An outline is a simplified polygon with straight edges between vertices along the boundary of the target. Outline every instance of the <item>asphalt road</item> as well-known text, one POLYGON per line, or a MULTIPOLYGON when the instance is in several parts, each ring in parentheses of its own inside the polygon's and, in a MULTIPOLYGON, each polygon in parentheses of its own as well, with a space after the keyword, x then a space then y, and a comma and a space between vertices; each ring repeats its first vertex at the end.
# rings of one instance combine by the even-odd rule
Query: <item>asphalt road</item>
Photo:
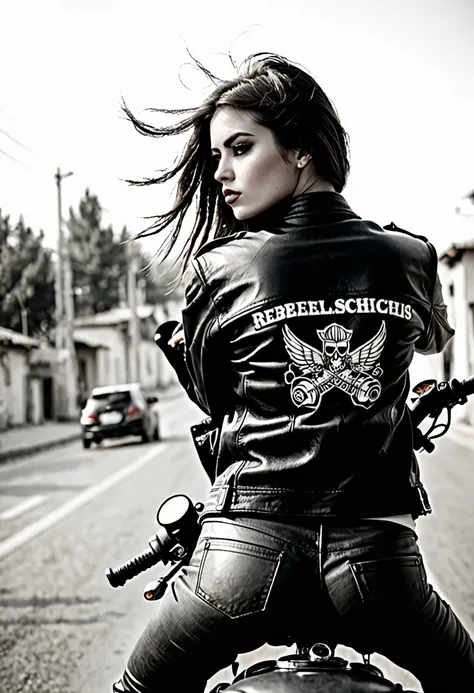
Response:
MULTIPOLYGON (((147 547, 148 538, 156 531, 155 510, 170 493, 185 492, 196 501, 204 498, 209 484, 197 461, 188 433, 189 426, 201 417, 197 409, 181 398, 162 403, 163 442, 142 445, 136 442, 110 443, 85 451, 76 443, 0 467, 0 680, 2 693, 106 693, 120 674, 129 653, 156 605, 145 602, 142 595, 146 582, 162 573, 152 569, 116 591, 109 586, 104 574, 106 567, 117 565, 147 547)), ((474 521, 472 494, 474 487, 473 441, 459 436, 440 440, 436 453, 420 456, 424 480, 430 493, 434 514, 418 521, 418 533, 430 576, 443 594, 462 611, 468 627, 474 632, 474 521)), ((413 678, 392 667, 388 672, 405 685, 420 690, 413 678)), ((259 658, 278 655, 283 650, 265 649, 241 659, 244 664, 259 658)), ((216 681, 229 679, 228 671, 211 680, 209 687, 216 681)), ((374 663, 387 663, 379 657, 374 663)))

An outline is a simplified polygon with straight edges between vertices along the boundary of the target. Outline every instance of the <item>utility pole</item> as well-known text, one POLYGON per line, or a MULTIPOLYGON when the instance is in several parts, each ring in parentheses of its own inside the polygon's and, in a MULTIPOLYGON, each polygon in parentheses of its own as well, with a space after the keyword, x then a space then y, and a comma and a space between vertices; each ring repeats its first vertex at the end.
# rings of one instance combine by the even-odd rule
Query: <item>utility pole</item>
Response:
POLYGON ((63 264, 64 276, 64 296, 65 318, 65 347, 70 353, 72 357, 72 366, 74 370, 74 383, 76 383, 76 363, 74 339, 73 333, 74 315, 74 303, 73 280, 70 256, 69 243, 66 239, 64 246, 63 264))
POLYGON ((63 273, 63 265, 64 239, 62 223, 61 200, 61 175, 59 167, 55 176, 57 185, 58 205, 58 238, 57 251, 56 274, 55 287, 56 321, 56 337, 55 342, 57 352, 64 347, 64 315, 63 292, 64 288, 63 273))
POLYGON ((127 300, 130 311, 129 322, 129 356, 128 360, 129 366, 129 370, 128 377, 130 382, 140 382, 140 331, 139 318, 137 312, 137 291, 138 257, 136 250, 132 246, 130 241, 126 245, 128 261, 127 281, 127 300))
POLYGON ((67 414, 69 418, 75 416, 77 404, 77 368, 73 334, 74 309, 73 298, 72 275, 68 243, 64 236, 62 213, 61 182, 65 178, 71 176, 73 172, 62 174, 58 167, 55 177, 57 186, 58 212, 58 253, 56 283, 56 314, 57 318, 56 339, 56 350, 67 349, 69 361, 66 371, 68 380, 67 386, 68 398, 67 414))

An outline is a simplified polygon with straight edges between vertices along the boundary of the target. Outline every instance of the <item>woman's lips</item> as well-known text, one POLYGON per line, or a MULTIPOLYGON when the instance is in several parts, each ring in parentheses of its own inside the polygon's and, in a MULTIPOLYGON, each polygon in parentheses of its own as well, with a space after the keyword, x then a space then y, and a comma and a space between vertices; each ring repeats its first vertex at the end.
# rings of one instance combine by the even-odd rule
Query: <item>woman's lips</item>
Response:
POLYGON ((229 193, 225 195, 225 199, 226 203, 230 205, 234 204, 239 197, 240 197, 241 193, 229 193))

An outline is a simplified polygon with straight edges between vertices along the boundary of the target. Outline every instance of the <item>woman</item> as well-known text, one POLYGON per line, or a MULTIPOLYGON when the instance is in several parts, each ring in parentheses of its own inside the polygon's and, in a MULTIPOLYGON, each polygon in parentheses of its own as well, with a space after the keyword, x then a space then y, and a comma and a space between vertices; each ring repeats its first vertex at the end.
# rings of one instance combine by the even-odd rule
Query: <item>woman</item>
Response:
POLYGON ((437 253, 428 240, 393 227, 383 228, 356 215, 341 194, 349 172, 347 136, 330 101, 312 77, 300 67, 275 54, 250 56, 235 79, 219 83, 204 103, 173 128, 152 128, 126 111, 140 133, 159 137, 192 130, 188 145, 175 167, 150 183, 160 183, 179 175, 176 204, 145 233, 158 232, 174 225, 165 256, 179 237, 184 215, 197 195, 196 221, 185 248, 186 305, 182 318, 183 334, 169 335, 169 324, 159 328, 157 337, 192 400, 211 418, 210 445, 202 459, 212 483, 204 511, 201 535, 189 566, 182 570, 134 649, 117 691, 203 690, 209 677, 235 660, 236 654, 305 634, 310 643, 324 619, 336 630, 336 637, 365 652, 378 651, 418 677, 426 692, 456 690, 455 681, 474 681, 474 645, 462 624, 427 582, 415 531, 415 519, 431 511, 412 447, 412 433, 406 399, 410 388, 408 370, 414 352, 440 353, 452 335, 437 273, 437 253))

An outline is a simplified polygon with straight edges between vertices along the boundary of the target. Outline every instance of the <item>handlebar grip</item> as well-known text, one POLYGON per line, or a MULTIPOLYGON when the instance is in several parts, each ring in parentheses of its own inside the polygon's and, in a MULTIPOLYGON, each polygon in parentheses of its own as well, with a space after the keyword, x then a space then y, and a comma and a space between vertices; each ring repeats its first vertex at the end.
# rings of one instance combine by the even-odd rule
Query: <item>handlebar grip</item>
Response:
POLYGON ((463 395, 468 396, 473 395, 474 393, 474 376, 465 379, 461 384, 461 388, 460 388, 463 395))
POLYGON ((126 581, 131 579, 158 563, 161 559, 160 554, 150 549, 148 549, 121 565, 114 569, 110 568, 106 570, 106 576, 109 582, 112 587, 120 587, 124 585, 126 581))

